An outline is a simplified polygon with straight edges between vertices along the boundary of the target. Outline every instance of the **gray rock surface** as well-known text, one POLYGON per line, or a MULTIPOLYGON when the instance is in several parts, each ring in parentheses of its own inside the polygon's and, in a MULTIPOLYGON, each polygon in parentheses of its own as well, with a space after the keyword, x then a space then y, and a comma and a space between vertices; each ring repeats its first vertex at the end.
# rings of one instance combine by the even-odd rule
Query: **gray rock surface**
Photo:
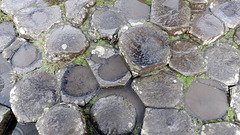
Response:
POLYGON ((201 135, 238 135, 240 134, 240 130, 238 126, 231 123, 225 122, 217 122, 219 123, 215 123, 207 124, 202 126, 202 130, 201 135))
POLYGON ((7 128, 8 123, 10 123, 10 120, 12 116, 10 115, 12 114, 10 109, 4 106, 0 105, 0 134, 4 135, 3 134, 4 132, 7 128))
POLYGON ((25 39, 21 38, 16 38, 14 42, 8 47, 5 49, 4 50, 2 53, 2 55, 5 59, 9 60, 20 47, 22 45, 26 44, 27 43, 25 39))
POLYGON ((158 109, 146 108, 143 125, 141 132, 141 135, 194 135, 195 133, 195 125, 193 121, 189 115, 184 111, 183 110, 167 109, 158 109))
POLYGON ((239 47, 240 45, 240 27, 238 27, 235 31, 234 36, 234 40, 238 45, 239 47))
POLYGON ((237 120, 240 120, 240 98, 239 100, 240 94, 240 85, 237 86, 231 87, 230 94, 231 96, 230 107, 233 108, 234 112, 235 112, 237 117, 236 116, 237 120))
POLYGON ((190 3, 191 9, 196 10, 205 10, 210 0, 188 0, 190 3))
POLYGON ((0 53, 14 41, 16 37, 14 28, 12 23, 8 22, 2 22, 4 23, 0 23, 0 53))
POLYGON ((171 56, 168 38, 168 34, 160 29, 160 28, 152 24, 146 24, 144 25, 140 25, 133 27, 132 27, 127 31, 120 37, 119 46, 120 49, 125 59, 125 60, 129 66, 133 76, 138 76, 156 70, 160 69, 169 63, 170 58, 171 56))
POLYGON ((39 135, 39 134, 36 128, 35 123, 30 123, 24 124, 26 123, 19 123, 19 121, 16 125, 15 129, 13 130, 12 135, 39 135))

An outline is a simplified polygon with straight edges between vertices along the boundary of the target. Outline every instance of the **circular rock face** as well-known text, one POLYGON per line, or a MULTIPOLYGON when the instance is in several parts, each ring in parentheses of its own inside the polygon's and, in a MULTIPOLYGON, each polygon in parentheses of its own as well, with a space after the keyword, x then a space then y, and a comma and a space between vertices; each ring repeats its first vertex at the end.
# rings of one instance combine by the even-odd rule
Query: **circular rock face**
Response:
POLYGON ((104 97, 100 99, 95 102, 91 109, 91 114, 93 117, 94 122, 96 122, 100 131, 104 134, 113 134, 122 135, 131 133, 134 127, 135 127, 136 119, 136 111, 134 106, 127 100, 122 97, 113 95, 112 96, 104 97))
POLYGON ((20 122, 26 123, 31 122, 36 122, 40 116, 44 113, 45 110, 50 108, 51 107, 56 104, 57 97, 55 93, 56 93, 56 89, 57 83, 55 78, 51 75, 47 73, 43 72, 35 72, 25 79, 20 81, 11 91, 10 95, 10 99, 12 110, 16 117, 19 123, 20 122))
POLYGON ((126 61, 130 67, 131 70, 134 76, 136 76, 153 71, 159 69, 168 64, 171 55, 170 50, 167 39, 168 37, 167 33, 163 31, 158 27, 151 24, 146 24, 148 25, 139 25, 135 27, 132 27, 121 36, 119 45, 120 49, 123 54, 126 61))
POLYGON ((4 23, 0 23, 0 52, 2 52, 4 48, 5 48, 11 44, 15 39, 16 35, 15 37, 15 31, 13 27, 13 24, 8 22, 2 22, 4 23))
POLYGON ((79 107, 72 105, 68 104, 68 105, 63 104, 59 104, 55 106, 54 106, 41 117, 40 118, 36 124, 38 131, 40 135, 85 135, 86 133, 86 124, 82 111, 79 107))
POLYGON ((201 135, 238 135, 240 132, 240 130, 238 126, 228 122, 217 122, 219 123, 215 123, 207 124, 202 126, 202 130, 201 135))
POLYGON ((211 86, 211 85, 213 81, 211 80, 198 79, 198 80, 193 82, 185 94, 184 101, 185 99, 185 106, 187 109, 193 116, 202 120, 215 120, 221 118, 226 114, 228 105, 226 93, 223 92, 221 88, 220 90, 219 87, 211 86))

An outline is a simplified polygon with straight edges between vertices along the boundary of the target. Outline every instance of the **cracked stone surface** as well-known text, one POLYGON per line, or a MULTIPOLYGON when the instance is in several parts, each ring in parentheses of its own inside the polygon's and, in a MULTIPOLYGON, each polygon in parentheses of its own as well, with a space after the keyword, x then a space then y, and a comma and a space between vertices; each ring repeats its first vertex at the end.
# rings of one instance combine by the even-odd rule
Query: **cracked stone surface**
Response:
POLYGON ((61 90, 62 100, 67 103, 74 103, 83 106, 89 102, 96 94, 99 90, 99 85, 97 81, 90 68, 91 67, 85 66, 75 65, 77 66, 72 66, 68 68, 64 74, 62 79, 61 90))
POLYGON ((195 134, 195 125, 193 121, 189 115, 184 111, 183 110, 167 109, 160 109, 146 108, 143 125, 141 132, 141 135, 171 135, 191 135, 195 134))
POLYGON ((174 73, 170 71, 163 71, 165 70, 161 71, 155 75, 143 77, 141 77, 133 80, 132 87, 144 104, 145 106, 150 107, 162 108, 169 107, 174 107, 179 106, 182 102, 183 89, 183 85, 181 81, 179 81, 174 73))
POLYGON ((207 61, 208 64, 207 65, 208 70, 207 73, 210 77, 221 82, 222 82, 227 85, 232 85, 237 84, 239 79, 240 65, 240 54, 238 50, 229 43, 228 43, 220 41, 218 42, 216 42, 214 46, 210 47, 207 48, 204 53, 204 56, 207 61))
POLYGON ((145 24, 147 25, 140 25, 133 27, 132 27, 127 31, 120 37, 119 46, 120 49, 125 59, 125 60, 129 66, 133 76, 135 77, 156 70, 160 69, 169 63, 170 58, 171 56, 168 38, 168 34, 160 29, 160 28, 154 25, 150 24, 145 24))
POLYGON ((124 86, 128 81, 131 77, 131 75, 123 61, 121 57, 117 52, 117 50, 113 49, 113 48, 101 46, 98 46, 93 49, 92 48, 91 54, 89 59, 87 59, 89 65, 99 83, 102 88, 115 87, 120 86, 124 86))
POLYGON ((0 23, 0 53, 7 47, 15 40, 16 36, 13 24, 10 22, 2 22, 4 23, 0 23))
POLYGON ((69 135, 85 135, 86 133, 86 124, 82 109, 75 105, 70 104, 66 104, 60 103, 62 104, 58 104, 48 110, 45 114, 41 116, 39 120, 37 121, 36 126, 40 135, 64 135, 68 134, 69 135))
POLYGON ((240 85, 232 87, 230 91, 231 98, 230 105, 232 109, 233 107, 234 112, 236 113, 237 119, 238 120, 240 120, 240 98, 239 100, 240 93, 240 85))
POLYGON ((178 40, 173 43, 171 47, 172 56, 169 63, 169 67, 182 74, 185 76, 189 76, 198 75, 207 71, 206 63, 202 55, 200 48, 198 48, 197 44, 195 44, 186 40, 178 40))
POLYGON ((7 128, 8 122, 9 124, 11 117, 11 113, 12 115, 10 108, 0 105, 0 134, 4 134, 4 132, 7 128))
POLYGON ((180 0, 152 0, 151 14, 150 21, 158 25, 164 29, 167 30, 170 35, 178 35, 183 33, 186 32, 190 24, 191 10, 185 3, 184 1, 180 0))
POLYGON ((228 122, 220 122, 218 123, 214 123, 203 125, 201 135, 236 135, 240 134, 240 130, 238 126, 228 122))
POLYGON ((191 9, 194 10, 205 10, 209 2, 209 0, 188 0, 190 3, 191 9))
POLYGON ((184 98, 185 106, 186 107, 188 112, 193 116, 201 120, 215 120, 221 118, 226 114, 228 105, 226 91, 224 87, 220 89, 221 84, 216 86, 214 85, 218 83, 213 81, 214 80, 206 79, 197 79, 196 81, 192 82, 190 87, 186 90, 184 98))
POLYGON ((44 48, 45 48, 46 56, 48 61, 53 62, 60 61, 64 61, 69 60, 80 55, 84 53, 89 46, 89 42, 86 38, 85 36, 80 29, 75 28, 69 25, 62 25, 64 26, 60 26, 52 31, 47 37, 44 48))
POLYGON ((239 47, 240 45, 240 27, 238 27, 235 31, 234 36, 234 40, 238 45, 239 47))
POLYGON ((57 83, 55 77, 54 77, 48 73, 42 72, 36 72, 34 73, 33 73, 25 79, 20 81, 11 91, 10 96, 10 101, 12 109, 13 112, 16 117, 17 121, 20 122, 25 123, 36 122, 38 119, 44 112, 45 111, 51 107, 56 104, 58 98, 56 94, 57 87, 57 83))
POLYGON ((130 134, 135 126, 137 114, 136 115, 136 110, 132 103, 120 96, 112 95, 113 96, 109 96, 98 99, 94 104, 91 109, 91 114, 93 117, 93 121, 97 124, 100 131, 104 134, 119 134, 117 135, 124 134, 130 134))
POLYGON ((14 23, 15 23, 20 35, 25 38, 32 39, 38 39, 42 32, 47 31, 52 25, 61 21, 61 11, 59 6, 52 6, 50 7, 33 7, 21 10, 15 15, 14 16, 14 23))

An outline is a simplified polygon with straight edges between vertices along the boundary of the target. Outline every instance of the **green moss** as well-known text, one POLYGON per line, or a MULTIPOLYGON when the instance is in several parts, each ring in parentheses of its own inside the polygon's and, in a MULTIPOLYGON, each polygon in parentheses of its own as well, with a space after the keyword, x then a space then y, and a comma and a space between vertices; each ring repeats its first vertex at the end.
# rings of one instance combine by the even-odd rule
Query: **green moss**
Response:
POLYGON ((210 44, 206 45, 207 46, 201 45, 199 45, 199 47, 203 53, 207 47, 209 47, 213 46, 213 43, 210 44))
POLYGON ((227 115, 224 119, 224 121, 229 121, 234 120, 235 116, 235 115, 231 108, 229 106, 227 109, 227 115))
POLYGON ((187 39, 189 39, 189 35, 188 34, 184 34, 183 37, 187 39))
POLYGON ((96 0, 96 6, 113 6, 116 0, 96 0))
POLYGON ((77 64, 82 64, 83 66, 87 66, 88 64, 86 60, 86 58, 91 54, 89 53, 91 52, 89 48, 84 54, 74 59, 74 62, 77 64))
POLYGON ((89 102, 89 104, 93 105, 97 99, 99 97, 96 96, 92 98, 89 102))
POLYGON ((176 40, 181 38, 179 36, 173 37, 175 36, 168 36, 168 39, 171 40, 176 40))
POLYGON ((190 6, 190 2, 186 0, 184 1, 187 6, 190 6))
POLYGON ((156 74, 160 71, 158 70, 154 70, 156 71, 152 71, 151 74, 156 74))
POLYGON ((192 76, 188 77, 181 74, 177 73, 177 76, 179 80, 183 83, 183 89, 184 89, 190 86, 192 82, 193 81, 197 79, 198 78, 202 78, 206 79, 209 77, 206 77, 203 73, 202 75, 192 76))
POLYGON ((153 0, 146 0, 146 4, 151 5, 152 1, 153 0))
POLYGON ((11 18, 9 17, 0 10, 0 22, 12 21, 11 20, 11 18))

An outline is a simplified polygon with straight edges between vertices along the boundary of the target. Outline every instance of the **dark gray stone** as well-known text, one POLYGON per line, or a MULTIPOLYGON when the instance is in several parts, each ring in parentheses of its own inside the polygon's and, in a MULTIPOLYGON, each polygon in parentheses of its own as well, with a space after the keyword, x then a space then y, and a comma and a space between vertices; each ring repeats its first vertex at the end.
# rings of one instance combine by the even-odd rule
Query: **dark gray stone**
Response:
POLYGON ((138 76, 156 70, 160 69, 169 63, 170 58, 171 56, 169 44, 168 39, 168 34, 160 29, 160 28, 154 25, 150 24, 146 24, 144 25, 140 25, 133 27, 132 27, 127 31, 120 37, 119 47, 125 59, 125 60, 129 66, 133 76, 138 76))
POLYGON ((195 124, 191 118, 186 112, 182 110, 168 109, 157 109, 147 108, 145 112, 144 120, 142 129, 141 131, 141 135, 194 135, 195 133, 195 124))
POLYGON ((8 22, 4 22, 0 24, 0 52, 4 51, 2 50, 4 49, 10 45, 15 39, 16 37, 14 28, 12 23, 8 22))
POLYGON ((192 42, 191 42, 184 40, 178 40, 173 43, 171 47, 172 56, 169 63, 170 68, 171 68, 185 76, 191 76, 198 75, 207 71, 206 63, 202 55, 202 53, 200 49, 197 45, 192 42))
POLYGON ((183 85, 181 81, 180 82, 174 74, 174 73, 170 71, 166 71, 162 70, 158 74, 150 76, 142 77, 134 79, 133 84, 132 82, 132 87, 144 104, 145 106, 150 107, 158 107, 156 108, 165 107, 174 107, 179 106, 182 102, 183 89, 183 85))
POLYGON ((85 135, 86 133, 86 124, 83 112, 78 106, 70 104, 66 104, 62 103, 53 107, 43 115, 40 117, 36 124, 36 126, 40 135, 85 135))
POLYGON ((89 46, 89 43, 85 36, 80 29, 75 28, 69 25, 62 25, 64 26, 60 26, 55 29, 49 34, 48 34, 47 38, 45 42, 45 50, 46 56, 48 61, 53 62, 60 61, 64 61, 69 60, 82 54, 86 51, 89 46))
POLYGON ((14 22, 21 36, 30 39, 38 39, 42 32, 47 31, 52 25, 61 21, 61 10, 59 6, 52 6, 50 7, 33 7, 21 10, 15 15, 14 16, 14 22))
POLYGON ((10 108, 8 108, 4 106, 0 105, 0 134, 3 135, 4 131, 6 130, 9 123, 10 123, 11 115, 12 114, 10 108))
POLYGON ((17 123, 17 124, 12 133, 12 135, 39 135, 39 134, 35 126, 35 123, 26 123, 28 124, 21 123, 17 123))
POLYGON ((195 117, 202 120, 215 120, 221 118, 226 114, 228 105, 227 99, 226 92, 222 91, 226 88, 223 88, 219 89, 220 84, 216 87, 212 85, 216 84, 213 80, 205 79, 197 79, 197 80, 193 82, 186 92, 184 98, 185 106, 190 114, 195 117))
POLYGON ((174 35, 179 35, 187 31, 188 28, 190 24, 191 10, 185 3, 183 0, 152 0, 151 15, 150 19, 152 20, 150 21, 158 25, 164 29, 168 31, 169 34, 174 35))
POLYGON ((202 126, 202 130, 201 135, 238 135, 240 134, 240 130, 238 126, 228 122, 217 122, 219 123, 215 123, 207 124, 202 126))
POLYGON ((56 104, 58 98, 56 94, 57 86, 57 82, 54 76, 44 72, 34 72, 29 76, 25 79, 20 81, 11 91, 10 95, 10 99, 12 110, 16 117, 18 122, 27 123, 32 122, 36 122, 41 115, 47 110, 51 107, 56 104))
POLYGON ((131 133, 133 129, 135 126, 137 114, 136 115, 136 110, 132 103, 122 97, 113 95, 112 96, 104 97, 97 100, 94 104, 91 109, 91 114, 93 117, 94 122, 96 122, 100 131, 104 134, 122 135, 131 133))
POLYGON ((16 39, 10 46, 3 50, 5 51, 2 52, 2 56, 6 59, 9 60, 20 47, 22 45, 26 44, 27 42, 25 39, 21 38, 16 38, 16 39))
POLYGON ((231 88, 230 92, 231 98, 230 105, 232 109, 233 107, 234 113, 235 111, 237 118, 236 116, 237 120, 240 120, 240 98, 239 100, 240 94, 240 85, 232 87, 231 88))
POLYGON ((205 10, 208 5, 208 4, 210 0, 188 0, 190 3, 191 9, 194 10, 205 10))
POLYGON ((240 27, 238 27, 235 31, 234 36, 234 40, 238 45, 240 48, 240 27))

